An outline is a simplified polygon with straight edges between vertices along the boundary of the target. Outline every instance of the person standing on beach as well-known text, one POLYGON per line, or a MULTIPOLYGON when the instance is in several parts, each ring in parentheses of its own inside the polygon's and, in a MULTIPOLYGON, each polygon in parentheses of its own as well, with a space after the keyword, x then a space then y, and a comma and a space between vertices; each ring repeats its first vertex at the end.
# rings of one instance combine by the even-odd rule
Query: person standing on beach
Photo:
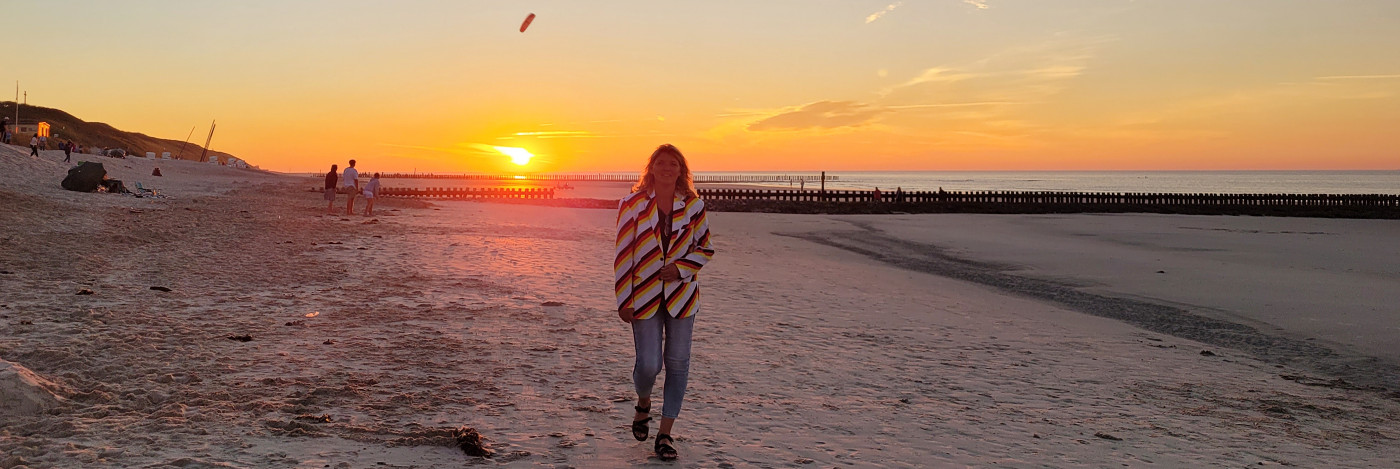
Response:
POLYGON ((338 165, 334 164, 330 167, 330 171, 325 175, 324 194, 324 198, 328 203, 328 208, 327 213, 333 215, 334 213, 333 205, 337 188, 338 176, 338 165))
POLYGON ((31 148, 31 152, 30 156, 39 157, 39 135, 36 133, 31 139, 30 146, 31 148))
POLYGON ((705 205, 694 188, 692 173, 682 153, 674 146, 665 143, 652 153, 633 192, 620 201, 617 223, 615 270, 615 290, 619 319, 631 325, 636 355, 633 377, 638 399, 632 424, 633 437, 641 442, 648 438, 653 385, 664 364, 666 376, 663 388, 662 416, 654 447, 655 454, 664 461, 678 458, 671 433, 686 391, 694 317, 698 310, 698 272, 713 256, 705 205))
POLYGON ((65 154, 65 158, 64 162, 71 162, 71 153, 73 149, 73 145, 71 141, 61 144, 63 150, 65 154))
POLYGON ((354 202, 357 195, 360 190, 358 182, 358 172, 355 168, 356 160, 349 160, 349 165, 344 171, 341 178, 341 192, 347 193, 347 206, 346 215, 352 215, 354 202))
POLYGON ((0 120, 0 140, 5 144, 11 144, 11 133, 9 127, 10 124, 7 116, 2 120, 0 120))
POLYGON ((372 179, 367 183, 363 189, 363 195, 366 200, 366 206, 363 215, 369 217, 372 213, 374 202, 379 190, 380 184, 380 173, 374 173, 372 179))

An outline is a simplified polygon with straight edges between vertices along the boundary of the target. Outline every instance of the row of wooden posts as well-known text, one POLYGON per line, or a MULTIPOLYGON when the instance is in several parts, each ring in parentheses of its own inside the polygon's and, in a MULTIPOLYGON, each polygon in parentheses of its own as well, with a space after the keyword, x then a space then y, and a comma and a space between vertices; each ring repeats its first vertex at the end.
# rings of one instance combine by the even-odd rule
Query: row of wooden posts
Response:
POLYGON ((523 199, 553 199, 556 191, 552 188, 401 188, 385 187, 380 189, 380 195, 388 197, 438 198, 455 199, 504 198, 523 199))
POLYGON ((881 192, 858 190, 755 190, 703 189, 698 191, 704 199, 731 200, 756 199, 802 201, 909 203, 939 202, 946 203, 1069 204, 1162 205, 1234 205, 1257 206, 1363 206, 1400 207, 1400 195, 1376 194, 1215 194, 1193 193, 1105 193, 1091 192, 939 191, 881 192))
MULTIPOLYGON (((492 174, 431 174, 409 173, 383 173, 380 178, 436 179, 507 181, 513 180, 536 181, 579 181, 602 182, 623 182, 632 183, 638 180, 638 175, 614 174, 536 174, 520 176, 492 174)), ((799 175, 693 175, 693 181, 699 183, 819 183, 824 176, 827 182, 839 181, 839 176, 799 175)))
MULTIPOLYGON (((702 199, 727 200, 765 200, 831 202, 926 203, 967 203, 1113 205, 1162 205, 1185 206, 1218 205, 1295 207, 1302 206, 1369 207, 1400 207, 1400 195, 1376 194, 1201 194, 1048 192, 993 191, 915 191, 882 192, 859 190, 700 189, 699 194, 702 199)), ((461 199, 492 198, 553 199, 556 195, 553 188, 386 188, 381 189, 381 195, 391 197, 407 197, 461 199)))

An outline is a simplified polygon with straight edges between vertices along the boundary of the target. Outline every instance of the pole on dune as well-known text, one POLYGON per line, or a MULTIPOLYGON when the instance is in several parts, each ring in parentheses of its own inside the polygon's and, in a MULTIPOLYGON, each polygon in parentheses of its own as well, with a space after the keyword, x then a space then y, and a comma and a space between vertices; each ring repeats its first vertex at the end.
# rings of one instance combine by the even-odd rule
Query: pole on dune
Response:
POLYGON ((193 132, 197 126, 192 126, 191 130, 187 136, 187 138, 182 145, 176 155, 175 159, 178 160, 182 154, 184 149, 185 149, 189 140, 192 136, 193 132))
POLYGON ((209 149, 209 145, 212 139, 213 134, 215 129, 215 121, 211 121, 211 127, 199 160, 201 162, 207 162, 207 156, 209 149))
MULTIPOLYGON (((16 89, 15 106, 16 104, 15 115, 14 128, 12 133, 12 137, 18 135, 19 131, 19 83, 17 79, 16 84, 16 89)), ((12 143, 11 141, 6 143, 12 143)))

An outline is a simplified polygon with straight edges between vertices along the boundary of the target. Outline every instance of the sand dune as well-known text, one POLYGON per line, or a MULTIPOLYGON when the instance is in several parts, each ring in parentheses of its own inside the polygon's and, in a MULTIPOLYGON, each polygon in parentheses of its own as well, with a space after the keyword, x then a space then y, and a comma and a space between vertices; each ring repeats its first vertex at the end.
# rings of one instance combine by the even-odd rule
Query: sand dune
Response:
MULTIPOLYGON (((522 467, 610 467, 659 464, 629 435, 631 334, 614 316, 610 294, 613 211, 492 203, 383 201, 377 217, 327 216, 313 181, 189 163, 162 167, 165 199, 72 193, 56 188, 65 166, 0 149, 0 357, 50 381, 63 400, 34 415, 12 412, 0 415, 0 467, 148 466, 217 467, 453 467, 470 464, 522 467), (475 462, 450 445, 450 430, 465 426, 480 430, 497 455, 475 462)), ((676 431, 682 467, 1058 467, 1215 466, 1382 467, 1400 460, 1400 402, 1388 392, 1336 386, 1306 363, 1277 363, 1225 344, 1204 343, 1102 317, 986 283, 892 265, 886 258, 900 242, 952 247, 950 258, 981 259, 990 273, 1008 262, 995 240, 1016 244, 1021 233, 977 217, 851 217, 712 213, 717 256, 706 268, 688 398, 676 431), (963 245, 930 233, 947 223, 965 224, 964 234, 988 241, 963 245), (863 252, 849 232, 855 222, 874 228, 863 252)), ((1129 280, 1094 285, 1078 271, 1056 270, 1081 252, 1051 244, 1014 274, 1075 284, 1071 290, 1148 301, 1156 294, 1129 280)), ((123 179, 150 173, 137 159, 109 166, 123 179)), ((1170 222, 1211 229, 1230 219, 1183 217, 1170 222)), ((1267 277, 1275 267, 1263 262, 1254 271, 1267 277)), ((1318 220, 1320 230, 1343 229, 1318 220)))

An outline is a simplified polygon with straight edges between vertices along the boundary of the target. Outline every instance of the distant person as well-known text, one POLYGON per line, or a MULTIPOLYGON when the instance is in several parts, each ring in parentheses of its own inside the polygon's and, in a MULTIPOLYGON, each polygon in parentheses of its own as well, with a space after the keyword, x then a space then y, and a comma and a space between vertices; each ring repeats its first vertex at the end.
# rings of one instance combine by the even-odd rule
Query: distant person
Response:
POLYGON ((357 195, 360 190, 358 182, 358 172, 355 168, 356 160, 349 160, 349 165, 344 171, 342 175, 340 185, 341 189, 340 192, 348 194, 347 208, 346 215, 352 215, 354 202, 357 195))
POLYGON ((3 120, 0 120, 0 141, 3 141, 4 144, 11 144, 11 140, 12 138, 9 126, 11 126, 9 122, 8 117, 3 118, 3 120))
POLYGON ((366 206, 363 215, 369 217, 372 213, 374 202, 380 189, 380 173, 374 173, 372 179, 363 187, 362 194, 366 200, 366 206))
POLYGON ((681 409, 687 385, 694 316, 699 310, 697 273, 713 256, 705 205, 696 192, 691 171, 684 157, 676 147, 666 143, 652 153, 632 193, 619 202, 615 268, 617 310, 619 318, 631 325, 636 357, 632 376, 638 397, 631 431, 636 440, 644 442, 648 438, 652 392, 657 376, 663 368, 666 374, 660 423, 654 446, 655 455, 664 460, 673 460, 678 457, 671 431, 681 409))
POLYGON ((36 157, 40 156, 39 153, 39 143, 40 143, 38 134, 36 133, 31 139, 30 143, 31 151, 30 156, 36 157))
POLYGON ((49 149, 47 145, 47 136, 41 136, 39 137, 40 141, 39 143, 41 148, 41 149, 45 150, 49 149))
POLYGON ((805 179, 800 179, 799 182, 799 190, 801 191, 805 191, 805 179))
POLYGON ((65 158, 64 162, 71 162, 71 153, 73 149, 71 140, 61 145, 63 150, 65 154, 65 158))
POLYGON ((152 172, 152 176, 161 177, 162 175, 160 170, 159 167, 155 167, 152 172))
POLYGON ((325 175, 324 194, 324 198, 328 203, 327 213, 332 215, 334 214, 333 205, 337 188, 338 176, 338 165, 334 164, 330 167, 330 171, 325 175))
POLYGON ((875 187, 872 193, 872 201, 876 202, 880 202, 882 200, 882 196, 881 192, 878 187, 875 187))
POLYGON ((895 202, 902 203, 904 200, 904 195, 902 191, 902 187, 897 187, 897 189, 895 195, 895 202))

